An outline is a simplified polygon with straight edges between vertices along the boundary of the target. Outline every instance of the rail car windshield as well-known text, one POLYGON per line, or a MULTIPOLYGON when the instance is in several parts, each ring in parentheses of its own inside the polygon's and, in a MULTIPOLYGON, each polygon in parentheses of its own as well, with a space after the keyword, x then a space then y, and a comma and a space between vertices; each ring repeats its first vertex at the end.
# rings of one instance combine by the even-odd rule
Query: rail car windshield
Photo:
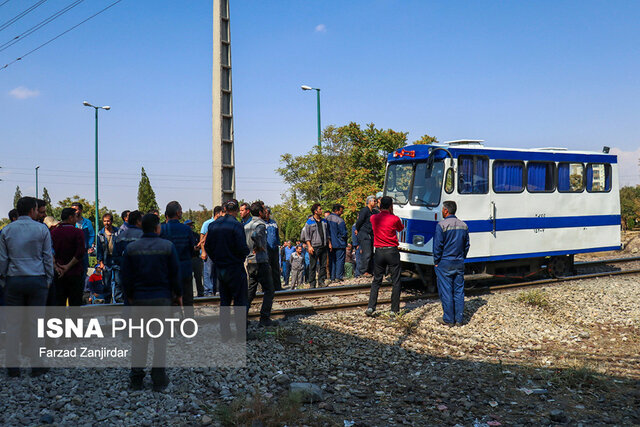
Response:
POLYGON ((442 161, 437 161, 430 163, 425 161, 417 163, 390 163, 387 169, 387 174, 385 182, 384 195, 392 197, 395 204, 405 204, 410 201, 412 205, 437 206, 440 202, 442 185, 444 170, 444 165, 442 161))

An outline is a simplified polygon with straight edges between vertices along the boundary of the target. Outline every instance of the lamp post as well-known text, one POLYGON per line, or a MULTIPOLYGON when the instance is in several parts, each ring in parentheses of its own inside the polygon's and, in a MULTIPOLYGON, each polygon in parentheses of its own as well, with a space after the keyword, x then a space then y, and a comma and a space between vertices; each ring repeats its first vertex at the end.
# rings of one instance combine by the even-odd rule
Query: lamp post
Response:
POLYGON ((40 166, 36 166, 35 168, 36 184, 36 200, 38 197, 38 170, 40 166))
POLYGON ((92 105, 85 100, 82 105, 89 107, 94 108, 95 112, 95 215, 94 213, 95 221, 94 220, 96 237, 99 229, 98 227, 99 219, 98 221, 99 213, 98 190, 98 109, 110 110, 110 106, 103 106, 101 107, 92 105))
POLYGON ((318 144, 318 148, 321 148, 321 129, 320 96, 320 90, 319 88, 315 88, 305 85, 301 85, 301 89, 306 91, 311 90, 315 90, 317 93, 317 122, 318 144))

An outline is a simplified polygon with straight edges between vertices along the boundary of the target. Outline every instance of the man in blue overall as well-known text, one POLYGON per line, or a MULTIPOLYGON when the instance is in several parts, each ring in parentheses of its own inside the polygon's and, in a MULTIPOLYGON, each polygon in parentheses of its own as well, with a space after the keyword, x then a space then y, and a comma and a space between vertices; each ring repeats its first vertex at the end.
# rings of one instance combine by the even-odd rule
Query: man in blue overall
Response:
POLYGON ((437 224, 433 241, 433 250, 434 264, 437 281, 437 285, 443 309, 443 317, 436 320, 440 323, 451 326, 463 324, 464 300, 464 262, 470 249, 468 226, 455 216, 457 205, 452 201, 443 202, 442 214, 444 219, 437 224))

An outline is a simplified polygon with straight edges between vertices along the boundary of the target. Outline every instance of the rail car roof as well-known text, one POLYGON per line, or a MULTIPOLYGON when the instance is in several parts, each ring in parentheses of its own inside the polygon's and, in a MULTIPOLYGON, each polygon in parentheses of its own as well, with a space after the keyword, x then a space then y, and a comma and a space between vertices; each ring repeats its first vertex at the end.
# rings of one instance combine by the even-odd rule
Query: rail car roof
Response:
POLYGON ((446 151, 450 152, 455 159, 460 155, 472 155, 487 156, 491 159, 508 160, 537 161, 571 162, 592 163, 617 163, 617 156, 613 154, 607 154, 599 152, 581 151, 571 151, 561 148, 541 148, 527 149, 505 148, 487 147, 477 143, 467 145, 449 144, 411 145, 403 147, 389 154, 388 159, 389 163, 408 162, 428 158, 432 151, 440 148, 445 150, 438 150, 434 153, 435 159, 443 159, 447 157, 446 151))

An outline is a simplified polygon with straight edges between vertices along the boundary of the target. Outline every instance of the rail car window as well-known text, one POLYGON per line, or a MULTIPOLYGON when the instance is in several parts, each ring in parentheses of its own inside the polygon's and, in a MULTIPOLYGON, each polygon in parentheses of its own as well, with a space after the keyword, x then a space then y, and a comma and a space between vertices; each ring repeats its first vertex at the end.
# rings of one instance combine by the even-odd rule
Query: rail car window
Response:
POLYGON ((527 167, 527 190, 532 193, 539 192, 553 192, 555 188, 555 163, 551 162, 528 162, 527 167))
POLYGON ((458 192, 462 194, 484 194, 488 193, 489 183, 489 159, 485 156, 480 156, 462 155, 458 157, 458 192))
POLYGON ((557 171, 558 191, 561 192, 582 192, 584 188, 584 165, 581 163, 559 163, 557 171))
POLYGON ((587 192, 607 192, 611 190, 611 166, 608 164, 588 164, 587 168, 586 183, 587 192))
POLYGON ((495 193, 503 193, 522 192, 524 189, 524 163, 519 161, 511 161, 495 160, 493 164, 493 188, 495 193))
POLYGON ((392 197, 392 198, 396 204, 406 204, 409 199, 410 188, 412 181, 414 163, 392 163, 388 165, 384 191, 384 195, 392 197))
POLYGON ((422 162, 416 164, 414 176, 414 181, 411 193, 411 203, 415 205, 437 206, 440 201, 444 170, 444 165, 442 161, 436 161, 434 162, 422 162))

